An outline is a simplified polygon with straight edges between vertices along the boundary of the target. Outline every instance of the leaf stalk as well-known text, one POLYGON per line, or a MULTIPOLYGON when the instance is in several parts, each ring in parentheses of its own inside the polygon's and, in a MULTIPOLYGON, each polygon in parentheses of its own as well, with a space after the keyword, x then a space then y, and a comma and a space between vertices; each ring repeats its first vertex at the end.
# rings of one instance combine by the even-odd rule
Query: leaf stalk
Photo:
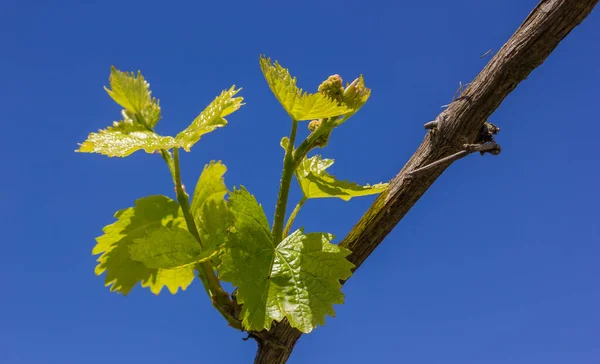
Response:
POLYGON ((302 196, 304 197, 299 201, 294 209, 290 215, 286 224, 283 234, 283 238, 287 237, 295 219, 298 213, 308 198, 306 196, 302 196))

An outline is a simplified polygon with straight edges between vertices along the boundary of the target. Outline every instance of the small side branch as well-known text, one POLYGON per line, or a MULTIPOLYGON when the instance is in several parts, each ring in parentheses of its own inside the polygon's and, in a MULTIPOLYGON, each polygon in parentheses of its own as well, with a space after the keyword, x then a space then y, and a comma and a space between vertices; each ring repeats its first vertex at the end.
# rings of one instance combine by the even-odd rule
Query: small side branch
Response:
POLYGON ((444 158, 438 160, 425 166, 414 170, 408 173, 408 176, 413 177, 425 171, 438 166, 443 165, 449 164, 455 161, 463 158, 470 154, 475 152, 479 152, 482 154, 489 153, 493 155, 498 155, 501 151, 501 147, 497 143, 493 143, 481 144, 465 144, 464 149, 458 152, 444 158))
POLYGON ((436 129, 438 124, 437 120, 433 120, 431 121, 430 121, 425 124, 424 123, 424 128, 430 130, 436 129))

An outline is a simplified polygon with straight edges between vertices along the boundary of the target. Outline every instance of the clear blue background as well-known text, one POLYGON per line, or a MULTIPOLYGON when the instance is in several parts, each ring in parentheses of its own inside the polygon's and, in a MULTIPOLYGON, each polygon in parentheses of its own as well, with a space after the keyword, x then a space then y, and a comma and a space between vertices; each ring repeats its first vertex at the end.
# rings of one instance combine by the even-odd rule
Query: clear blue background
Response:
MULTIPOLYGON (((234 84, 242 86, 247 105, 229 118, 230 125, 205 137, 183 160, 184 182, 193 186, 205 162, 219 158, 230 168, 225 177, 229 186, 244 184, 262 203, 272 217, 281 168, 280 138, 289 132, 290 123, 265 84, 257 62, 262 52, 290 68, 302 87, 313 91, 326 76, 337 73, 349 81, 363 72, 373 92, 370 102, 348 123, 336 130, 324 156, 337 159, 331 171, 341 178, 366 183, 392 179, 420 143, 425 133, 422 124, 434 118, 451 99, 460 82, 470 82, 491 58, 479 57, 489 49, 498 50, 536 5, 537 0, 455 1, 315 1, 287 2, 31 1, 3 0, 0 6, 0 95, 2 115, 2 176, 0 183, 1 254, 0 259, 0 364, 52 363, 250 363, 256 346, 228 327, 211 306, 198 282, 175 297, 166 292, 157 297, 137 286, 127 298, 110 292, 93 272, 95 259, 90 252, 103 226, 112 222, 113 212, 148 194, 174 195, 170 179, 160 157, 139 152, 125 160, 73 153, 80 141, 119 118, 119 110, 102 88, 107 83, 110 64, 124 70, 142 70, 163 107, 164 117, 157 131, 171 135, 183 128, 222 90, 234 84)), ((344 288, 347 304, 336 307, 337 317, 301 339, 289 363, 444 363, 510 364, 600 363, 600 300, 599 161, 596 136, 600 90, 600 13, 597 8, 503 104, 490 120, 503 128, 498 138, 504 150, 499 157, 473 155, 454 164, 425 195, 344 288)), ((297 220, 310 231, 331 231, 341 240, 374 199, 369 197, 345 203, 339 200, 310 201, 297 220)), ((292 199, 298 199, 298 187, 294 184, 292 199)))

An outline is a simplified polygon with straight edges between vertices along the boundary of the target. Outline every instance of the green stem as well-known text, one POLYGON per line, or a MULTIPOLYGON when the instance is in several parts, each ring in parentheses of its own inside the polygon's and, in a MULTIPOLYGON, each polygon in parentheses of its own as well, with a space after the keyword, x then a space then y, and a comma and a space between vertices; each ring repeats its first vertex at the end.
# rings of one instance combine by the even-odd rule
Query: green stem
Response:
POLYGON ((302 160, 313 148, 315 143, 320 136, 327 132, 331 131, 333 126, 329 119, 324 119, 320 126, 309 135, 300 145, 296 150, 294 154, 294 170, 302 160))
POLYGON ((189 231, 199 243, 202 249, 203 245, 196 226, 195 222, 191 213, 189 202, 189 196, 185 190, 182 183, 181 179, 179 157, 178 148, 174 148, 173 152, 174 158, 173 162, 174 168, 174 175, 176 194, 177 199, 182 209, 187 226, 189 231))
MULTIPOLYGON (((206 261, 195 265, 205 289, 211 298, 213 305, 229 323, 233 327, 240 330, 243 330, 241 323, 235 316, 234 308, 235 304, 223 289, 218 279, 210 262, 206 261)), ((175 185, 176 195, 178 201, 181 207, 189 231, 198 242, 202 249, 203 245, 189 205, 189 196, 183 186, 181 178, 178 148, 173 148, 173 156, 167 149, 161 149, 161 155, 167 164, 175 185)), ((153 128, 149 127, 143 118, 135 114, 136 120, 149 131, 154 132, 153 128)))
MULTIPOLYGON (((160 152, 162 157, 165 161, 166 162, 174 182, 176 185, 175 176, 174 163, 173 158, 171 154, 168 150, 164 149, 161 149, 160 152)), ((135 114, 134 119, 139 123, 147 130, 153 133, 155 133, 154 129, 147 124, 144 118, 137 114, 135 114)))
MULTIPOLYGON (((232 326, 241 330, 241 323, 234 316, 232 311, 234 305, 229 296, 223 289, 218 278, 215 274, 214 270, 210 261, 197 264, 197 267, 202 280, 211 298, 213 305, 232 326)), ((174 177, 177 199, 182 209, 189 231, 199 243, 201 248, 203 247, 202 241, 192 215, 189 203, 189 196, 183 186, 181 178, 178 148, 173 148, 173 154, 172 167, 174 173, 174 177)))
POLYGON ((307 196, 304 196, 298 203, 290 215, 287 222, 282 236, 283 238, 287 237, 295 219, 298 213, 304 204, 307 200, 307 196))
POLYGON ((295 169, 294 146, 296 136, 298 120, 292 119, 292 128, 289 139, 289 143, 284 158, 283 169, 273 223, 272 233, 275 245, 282 241, 283 227, 290 188, 295 169))
POLYGON ((161 149, 161 155, 167 164, 168 167, 173 180, 174 184, 176 184, 175 177, 175 170, 173 157, 169 151, 164 149, 161 149))
POLYGON ((196 269, 199 273, 198 275, 205 289, 211 298, 214 307, 220 312, 222 316, 226 319, 230 326, 241 331, 244 331, 241 321, 237 319, 235 314, 234 307, 235 304, 230 300, 228 295, 225 292, 225 295, 219 295, 215 297, 219 298, 222 297, 226 299, 216 300, 211 292, 211 284, 209 281, 208 277, 215 276, 212 274, 205 274, 204 269, 201 263, 196 263, 196 269))

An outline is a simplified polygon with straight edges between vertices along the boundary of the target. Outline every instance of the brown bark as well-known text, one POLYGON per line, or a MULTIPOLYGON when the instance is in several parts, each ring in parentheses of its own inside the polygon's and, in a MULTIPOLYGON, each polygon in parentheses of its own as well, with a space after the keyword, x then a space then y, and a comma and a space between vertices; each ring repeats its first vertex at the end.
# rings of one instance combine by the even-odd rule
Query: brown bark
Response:
MULTIPOLYGON (((452 162, 439 163, 425 169, 421 168, 463 150, 465 145, 478 142, 479 134, 488 117, 496 110, 507 95, 537 67, 543 62, 562 40, 566 36, 590 14, 599 0, 542 0, 529 15, 523 23, 462 94, 454 101, 436 118, 437 126, 435 132, 428 132, 424 140, 410 159, 390 184, 387 190, 381 194, 340 244, 353 252, 348 258, 358 268, 377 247, 419 199, 452 162), (410 173, 420 168, 420 173, 410 173)), ((255 364, 280 364, 286 362, 302 333, 290 327, 285 319, 272 327, 270 331, 251 334, 259 344, 255 364)))

